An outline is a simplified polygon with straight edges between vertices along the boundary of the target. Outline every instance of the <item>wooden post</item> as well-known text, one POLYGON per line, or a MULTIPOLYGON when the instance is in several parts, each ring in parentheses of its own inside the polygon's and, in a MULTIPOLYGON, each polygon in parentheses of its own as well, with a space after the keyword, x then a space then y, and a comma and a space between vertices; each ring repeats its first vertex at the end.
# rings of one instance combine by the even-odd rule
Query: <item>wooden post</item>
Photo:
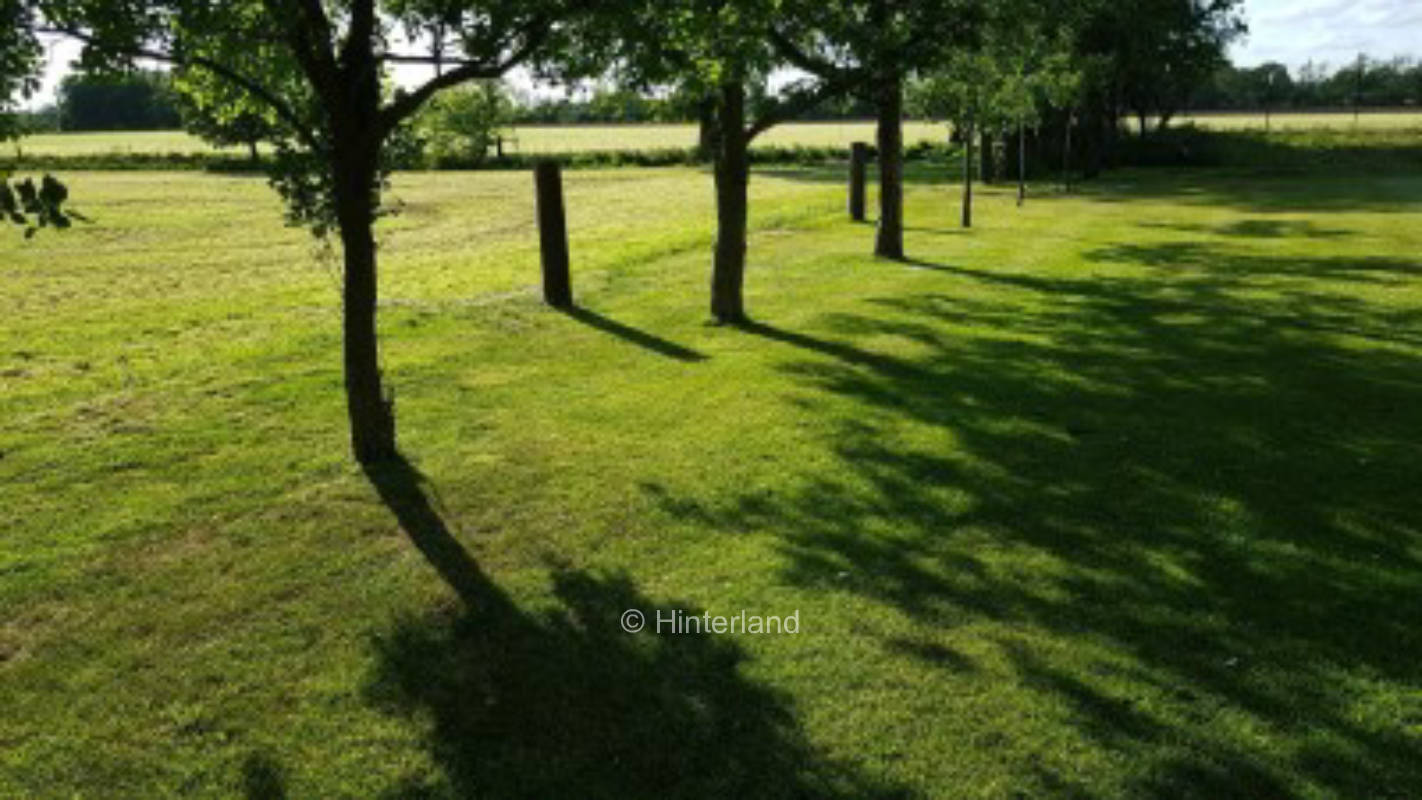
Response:
POLYGON ((570 309, 573 305, 570 274, 569 253, 560 166, 555 160, 541 160, 534 166, 544 294, 545 300, 550 306, 570 309))
POLYGON ((965 128, 967 132, 962 138, 964 143, 963 184, 963 193, 961 215, 961 227, 966 228, 972 228, 972 204, 973 200, 972 189, 974 158, 974 135, 972 119, 970 114, 965 128))
POLYGON ((1024 204, 1026 196, 1026 150, 1025 127, 1019 119, 1018 128, 1017 153, 1018 157, 1017 172, 1018 183, 1017 206, 1020 207, 1024 204))
POLYGON ((866 206, 865 194, 866 176, 866 167, 868 159, 868 147, 866 143, 860 142, 854 142, 851 148, 848 207, 850 218, 855 221, 861 222, 865 220, 866 206))

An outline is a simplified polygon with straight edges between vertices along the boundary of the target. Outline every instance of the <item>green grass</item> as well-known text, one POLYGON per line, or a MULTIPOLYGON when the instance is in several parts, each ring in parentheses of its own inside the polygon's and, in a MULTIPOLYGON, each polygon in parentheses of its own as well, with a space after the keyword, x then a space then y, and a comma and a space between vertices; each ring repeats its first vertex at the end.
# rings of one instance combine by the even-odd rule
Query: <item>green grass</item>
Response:
MULTIPOLYGON (((214 147, 201 139, 182 131, 117 131, 113 132, 73 132, 38 134, 26 137, 17 144, 24 154, 50 156, 139 155, 191 154, 219 152, 242 153, 240 148, 223 149, 214 147)), ((8 143, 4 150, 11 153, 17 145, 8 143)))
POLYGON ((402 214, 382 224, 383 352, 411 465, 364 475, 345 456, 335 269, 302 233, 278 226, 278 204, 260 179, 176 173, 91 173, 68 176, 95 223, 62 235, 0 239, 0 797, 91 797, 1415 797, 1422 789, 1421 509, 1416 490, 1422 394, 1422 178, 1409 174, 1273 178, 1235 173, 1130 172, 1067 196, 1043 186, 1021 211, 1004 188, 984 192, 972 232, 956 228, 956 191, 922 170, 908 197, 908 265, 866 258, 873 229, 843 221, 840 172, 763 171, 754 178, 748 329, 706 325, 711 181, 696 169, 567 173, 577 315, 540 307, 530 176, 513 172, 397 175, 402 214), (629 609, 800 614, 798 636, 624 634, 617 618, 629 609))

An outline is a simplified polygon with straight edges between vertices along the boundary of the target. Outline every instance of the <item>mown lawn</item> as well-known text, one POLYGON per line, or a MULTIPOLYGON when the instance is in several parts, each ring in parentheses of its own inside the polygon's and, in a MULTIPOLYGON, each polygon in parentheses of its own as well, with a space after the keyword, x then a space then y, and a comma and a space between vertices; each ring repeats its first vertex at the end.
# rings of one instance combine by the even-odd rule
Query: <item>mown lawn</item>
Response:
POLYGON ((706 324, 711 181, 695 169, 567 173, 578 313, 563 315, 538 304, 530 176, 507 173, 397 175, 402 213, 382 227, 384 355, 409 464, 365 474, 348 461, 340 387, 336 262, 279 220, 279 205, 259 178, 99 172, 67 176, 95 223, 62 235, 0 239, 0 797, 1414 797, 1422 792, 1422 501, 1422 178, 1406 175, 1267 177, 1222 173, 1127 172, 1068 196, 1043 186, 1020 212, 1005 189, 984 193, 973 232, 957 229, 956 190, 922 173, 909 194, 909 265, 867 258, 872 229, 845 221, 839 172, 761 171, 754 180, 748 329, 706 324), (622 633, 618 618, 630 607, 646 613, 799 614, 798 635, 622 633))

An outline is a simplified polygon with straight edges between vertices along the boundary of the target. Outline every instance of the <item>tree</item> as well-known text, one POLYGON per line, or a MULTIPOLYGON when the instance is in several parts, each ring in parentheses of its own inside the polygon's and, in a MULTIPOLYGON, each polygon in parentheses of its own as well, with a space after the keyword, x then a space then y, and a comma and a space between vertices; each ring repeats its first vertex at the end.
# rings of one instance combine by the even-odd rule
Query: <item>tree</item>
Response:
POLYGON ((181 120, 167 73, 151 70, 134 70, 73 73, 65 77, 57 90, 61 129, 68 131, 164 130, 179 127, 181 120))
MULTIPOLYGON (((29 99, 38 88, 37 69, 40 62, 41 49, 33 31, 33 13, 28 5, 17 0, 0 0, 0 141, 15 139, 25 132, 13 105, 15 98, 29 99)), ((44 227, 66 228, 70 226, 70 212, 65 212, 64 205, 68 198, 68 191, 65 185, 50 175, 45 175, 37 185, 31 177, 16 181, 8 169, 0 168, 0 221, 22 227, 28 238, 44 227)))
POLYGON ((373 463, 397 458, 393 399, 383 390, 376 323, 378 288, 374 223, 381 208, 381 191, 399 129, 436 93, 473 80, 498 78, 517 65, 535 62, 559 45, 567 19, 601 4, 590 0, 386 0, 343 0, 237 0, 216 4, 202 0, 152 0, 148 2, 95 3, 84 0, 35 0, 47 28, 82 40, 89 63, 124 64, 141 57, 171 63, 176 69, 211 73, 269 109, 280 124, 274 138, 273 183, 287 201, 289 219, 309 225, 318 235, 335 230, 343 246, 343 361, 352 450, 359 463, 373 463), (440 64, 438 74, 410 92, 382 93, 383 71, 397 63, 440 64), (252 60, 261 47, 282 53, 295 67, 296 81, 278 80, 252 60), (442 31, 417 52, 397 49, 397 27, 442 31))
POLYGON ((414 134, 423 146, 426 158, 436 164, 451 162, 463 164, 478 164, 485 160, 490 149, 496 146, 513 117, 512 102, 499 81, 481 81, 453 89, 433 99, 414 119, 414 134))
POLYGON ((41 48, 33 32, 31 8, 20 0, 0 0, 0 141, 8 140, 20 134, 19 119, 14 105, 16 98, 27 99, 32 96, 39 86, 36 71, 41 55, 41 48))
POLYGON ((747 232, 751 142, 764 131, 829 97, 852 88, 852 76, 838 75, 795 83, 774 97, 763 90, 767 77, 780 60, 766 42, 779 6, 769 0, 744 0, 734 3, 721 0, 649 0, 638 5, 636 12, 623 15, 619 27, 610 34, 603 59, 591 58, 593 65, 611 59, 627 81, 635 85, 673 85, 675 94, 701 99, 702 145, 712 156, 717 208, 717 227, 711 283, 711 311, 718 321, 728 324, 747 321, 743 296, 747 232))
MULTIPOLYGON (((283 135, 282 123, 274 108, 240 86, 207 69, 180 67, 174 70, 172 84, 184 129, 217 146, 245 146, 254 165, 260 161, 258 145, 264 141, 280 140, 283 135)), ((244 69, 263 76, 264 85, 281 85, 279 93, 285 97, 300 94, 301 72, 284 48, 259 44, 251 47, 245 58, 244 69)))
POLYGON ((932 68, 943 63, 956 47, 970 43, 978 29, 982 11, 976 0, 923 0, 913 3, 899 3, 888 0, 789 0, 772 31, 772 40, 789 63, 824 80, 836 80, 855 87, 875 106, 877 121, 876 139, 880 178, 880 210, 874 252, 881 257, 903 260, 903 94, 905 81, 914 71, 932 68))
POLYGON ((910 86, 909 105, 917 113, 928 118, 948 121, 955 133, 964 143, 964 153, 961 222, 963 228, 972 227, 973 208, 974 145, 981 130, 991 130, 1004 122, 995 101, 1001 90, 999 85, 1000 73, 990 57, 981 50, 958 52, 941 67, 910 86))
POLYGON ((1243 0, 1095 0, 1079 28, 1079 56, 1104 56, 1096 87, 1109 114, 1116 118, 1127 108, 1136 115, 1141 136, 1146 134, 1149 117, 1155 115, 1162 130, 1198 87, 1202 86, 1225 61, 1225 48, 1247 30, 1238 12, 1243 0))
POLYGON ((1068 38, 1061 35, 1048 36, 1044 31, 1061 28, 1063 21, 1053 3, 1040 0, 1004 0, 991 8, 981 22, 981 28, 974 46, 961 48, 912 86, 915 108, 932 117, 951 120, 959 136, 966 141, 963 196, 962 227, 971 227, 973 143, 979 132, 1015 128, 1019 206, 1025 199, 1025 133, 1027 126, 1038 124, 1049 107, 1068 108, 1074 104, 1079 86, 1079 73, 1072 61, 1068 38))

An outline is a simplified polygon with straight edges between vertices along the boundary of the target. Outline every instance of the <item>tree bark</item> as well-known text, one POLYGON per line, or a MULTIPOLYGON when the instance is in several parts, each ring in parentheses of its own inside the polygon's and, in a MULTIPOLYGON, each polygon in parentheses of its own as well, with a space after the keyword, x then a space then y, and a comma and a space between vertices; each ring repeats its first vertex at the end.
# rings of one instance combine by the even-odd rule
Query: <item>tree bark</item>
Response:
POLYGON ((877 120, 877 140, 880 175, 880 211, 874 252, 876 256, 900 260, 904 259, 903 240, 903 162, 902 139, 902 79, 897 71, 888 70, 879 77, 876 94, 877 120))
POLYGON ((974 158, 974 134, 971 118, 965 127, 965 133, 963 137, 965 144, 965 151, 963 169, 963 191, 961 225, 964 228, 972 228, 972 217, 973 191, 972 187, 974 158))
POLYGON ((356 460, 365 465, 398 459, 393 401, 384 394, 380 369, 376 318, 378 302, 377 255, 373 229, 379 198, 378 176, 382 141, 378 132, 380 101, 379 70, 375 68, 372 40, 358 32, 373 25, 373 4, 368 1, 352 5, 352 32, 339 57, 341 79, 323 87, 323 100, 331 119, 331 176, 344 259, 343 310, 343 359, 352 448, 356 460))
POLYGON ((344 372, 352 448, 358 463, 367 464, 390 460, 397 455, 393 402, 385 397, 380 373, 376 319, 377 295, 376 247, 373 232, 374 210, 374 165, 338 157, 336 161, 336 195, 345 270, 343 293, 344 372))
POLYGON ((746 320, 743 297, 748 211, 747 195, 749 176, 748 139, 745 133, 745 92, 743 83, 737 75, 721 84, 716 132, 715 187, 717 202, 717 229, 711 289, 711 311, 718 321, 724 323, 740 323, 746 320))

